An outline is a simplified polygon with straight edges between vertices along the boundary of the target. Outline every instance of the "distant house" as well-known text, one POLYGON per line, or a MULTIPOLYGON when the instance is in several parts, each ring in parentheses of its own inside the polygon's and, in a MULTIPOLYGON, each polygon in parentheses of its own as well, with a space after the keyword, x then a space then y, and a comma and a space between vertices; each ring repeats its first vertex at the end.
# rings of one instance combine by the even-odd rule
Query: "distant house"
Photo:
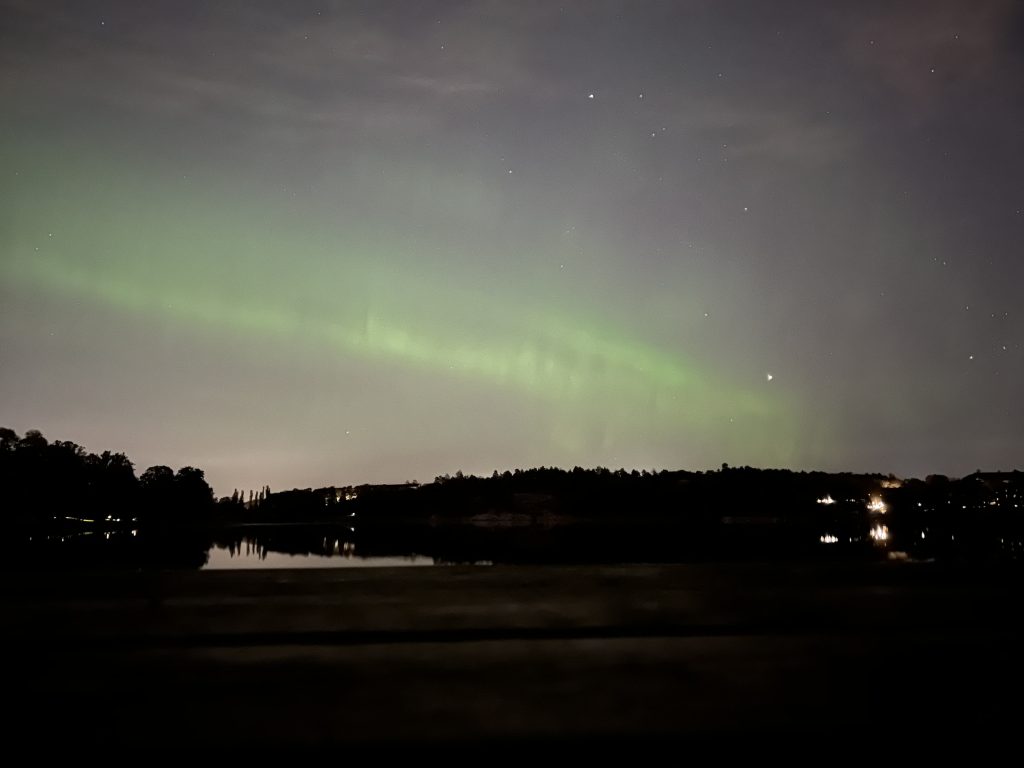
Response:
POLYGON ((353 501, 363 496, 372 495, 380 496, 406 493, 417 489, 420 485, 415 482, 392 484, 365 484, 354 486, 334 487, 323 489, 325 501, 332 502, 353 501))
POLYGON ((983 472, 979 470, 971 475, 967 476, 964 480, 978 483, 984 486, 994 497, 990 504, 1019 509, 1024 508, 1024 472, 1017 470, 1009 472, 983 472))

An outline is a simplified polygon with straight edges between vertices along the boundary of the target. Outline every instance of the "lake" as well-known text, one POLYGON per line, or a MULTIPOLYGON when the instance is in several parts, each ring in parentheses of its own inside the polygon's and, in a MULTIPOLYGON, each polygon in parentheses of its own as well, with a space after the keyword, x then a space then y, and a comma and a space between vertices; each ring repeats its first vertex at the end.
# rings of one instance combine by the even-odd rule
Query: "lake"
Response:
POLYGON ((439 564, 433 557, 414 554, 395 556, 364 556, 356 554, 352 542, 345 542, 336 551, 322 554, 295 554, 271 551, 261 546, 257 540, 245 538, 239 547, 233 544, 227 546, 215 545, 210 548, 206 564, 202 566, 202 570, 248 569, 338 568, 397 567, 419 567, 439 564))
POLYGON ((619 564, 670 564, 675 563, 784 560, 960 559, 1019 562, 1024 548, 1019 538, 999 538, 989 543, 914 531, 907 535, 879 524, 858 534, 792 530, 782 527, 731 524, 700 532, 677 525, 613 525, 579 524, 550 527, 537 526, 497 527, 416 524, 355 527, 335 524, 281 525, 266 524, 195 530, 169 529, 165 531, 77 529, 8 536, 0 567, 19 570, 130 569, 242 570, 246 569, 420 567, 443 565, 538 564, 580 565, 619 564))

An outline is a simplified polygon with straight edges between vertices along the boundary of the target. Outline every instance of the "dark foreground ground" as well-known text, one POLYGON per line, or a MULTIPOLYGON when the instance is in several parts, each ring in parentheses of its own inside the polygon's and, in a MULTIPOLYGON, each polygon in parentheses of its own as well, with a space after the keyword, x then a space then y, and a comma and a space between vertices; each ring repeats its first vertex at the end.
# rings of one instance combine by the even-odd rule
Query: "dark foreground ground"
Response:
POLYGON ((1010 572, 973 572, 912 563, 805 565, 431 568, 358 570, 10 575, 0 589, 0 623, 6 656, 4 728, 9 746, 75 750, 93 745, 193 750, 313 747, 396 747, 427 748, 527 746, 531 749, 636 747, 677 740, 730 747, 762 743, 819 744, 843 751, 881 748, 893 742, 915 747, 1017 745, 1023 714, 1020 580, 1010 572))

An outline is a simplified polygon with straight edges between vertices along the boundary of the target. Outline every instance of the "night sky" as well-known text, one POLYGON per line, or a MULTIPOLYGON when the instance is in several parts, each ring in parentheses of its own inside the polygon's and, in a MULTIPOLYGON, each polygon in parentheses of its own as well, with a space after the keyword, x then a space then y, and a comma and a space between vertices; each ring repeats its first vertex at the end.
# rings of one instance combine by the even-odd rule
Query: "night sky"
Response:
POLYGON ((138 464, 199 465, 220 494, 269 483, 274 488, 430 479, 459 469, 477 473, 538 465, 708 469, 723 463, 916 475, 1024 467, 1024 6, 1000 0, 893 2, 472 2, 249 2, 0 0, 0 424, 129 454, 138 464))

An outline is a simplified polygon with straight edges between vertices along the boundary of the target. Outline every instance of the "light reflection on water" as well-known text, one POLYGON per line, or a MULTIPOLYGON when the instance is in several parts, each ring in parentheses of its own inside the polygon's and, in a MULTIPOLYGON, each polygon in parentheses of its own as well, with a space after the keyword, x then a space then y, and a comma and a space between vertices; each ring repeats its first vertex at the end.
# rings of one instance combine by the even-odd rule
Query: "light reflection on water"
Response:
POLYGON ((674 563, 708 560, 761 559, 904 559, 911 562, 935 560, 1024 563, 1024 537, 1015 531, 999 531, 999 538, 973 536, 966 524, 899 528, 890 514, 885 525, 872 518, 873 526, 833 524, 795 532, 779 528, 727 525, 694 533, 678 527, 606 526, 519 527, 506 529, 474 526, 381 526, 355 530, 350 525, 255 525, 206 530, 87 529, 31 532, 16 541, 2 566, 21 570, 93 568, 143 569, 224 569, 347 568, 512 564, 580 564, 674 563))
POLYGON ((433 566, 438 563, 433 557, 414 554, 399 556, 358 556, 351 545, 344 545, 330 554, 292 554, 272 551, 253 545, 247 539, 241 547, 214 546, 210 548, 204 570, 251 569, 338 568, 433 566))

